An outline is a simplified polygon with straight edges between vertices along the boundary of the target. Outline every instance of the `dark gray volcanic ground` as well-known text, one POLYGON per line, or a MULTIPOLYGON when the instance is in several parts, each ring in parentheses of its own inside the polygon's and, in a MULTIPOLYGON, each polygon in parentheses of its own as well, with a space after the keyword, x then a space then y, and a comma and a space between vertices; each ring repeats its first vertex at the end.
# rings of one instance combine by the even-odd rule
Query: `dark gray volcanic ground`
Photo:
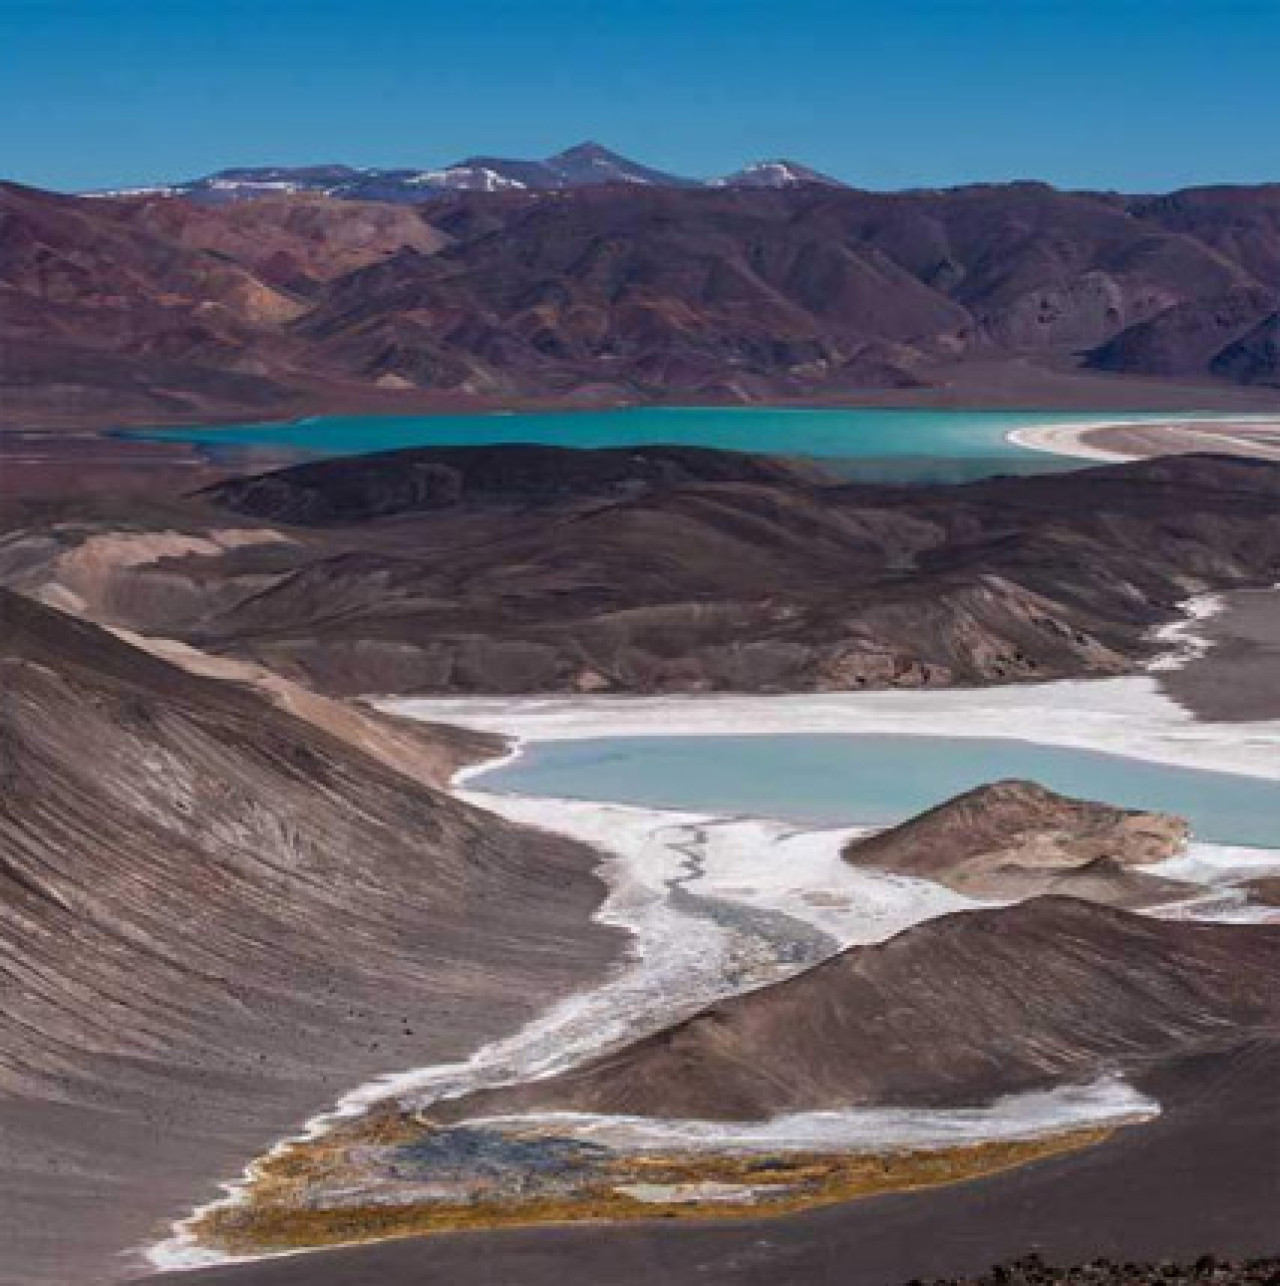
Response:
MULTIPOLYGON (((692 188, 661 182, 585 182, 569 175, 566 190, 456 191, 419 206, 384 204, 377 183, 354 186, 355 202, 307 192, 209 207, 171 196, 89 200, 0 184, 0 342, 5 346, 0 425, 51 428, 269 417, 357 408, 390 411, 528 400, 566 404, 671 401, 855 400, 881 396, 969 405, 1210 405, 1254 391, 1253 406, 1277 406, 1276 320, 1280 297, 1280 186, 1196 188, 1156 198, 1060 191, 1034 182, 880 194, 815 182, 692 188)), ((589 153, 564 159, 564 173, 620 172, 627 163, 589 153)))
MULTIPOLYGON (((580 847, 496 823, 236 684, 194 677, 93 626, 7 592, 0 598, 0 1136, 0 1281, 75 1286, 131 1270, 118 1251, 144 1241, 270 1142, 371 1074, 462 1055, 599 970, 621 943, 588 920, 602 892, 580 847)), ((681 450, 587 453, 423 452, 308 467, 175 500, 137 497, 6 503, 0 535, 0 581, 98 620, 206 648, 205 664, 257 662, 331 692, 802 689, 1017 680, 1126 670, 1151 652, 1145 633, 1195 590, 1268 585, 1280 577, 1280 467, 1234 459, 1192 457, 942 489, 834 485, 773 461, 681 450)), ((1123 1067, 1166 1113, 1099 1148, 945 1191, 885 1198, 768 1222, 583 1227, 434 1238, 183 1276, 191 1286, 400 1286, 585 1281, 893 1286, 912 1277, 972 1273, 1040 1246, 1058 1259, 1274 1254, 1280 1076, 1276 930, 1158 922, 1060 897, 945 919, 708 1012, 691 1023, 532 1091, 567 1102, 761 1113, 795 1101, 954 1101, 1123 1067)), ((1238 644, 1256 659, 1267 631, 1236 623, 1238 644)), ((445 742, 436 767, 468 750, 445 742)))
POLYGON ((0 1282, 80 1285, 137 1270, 124 1251, 154 1237, 270 1142, 372 1075, 462 1056, 596 973, 621 945, 613 933, 588 922, 602 895, 591 853, 569 842, 518 830, 422 785, 232 684, 196 678, 81 622, 0 590, 0 1247, 0 1282))

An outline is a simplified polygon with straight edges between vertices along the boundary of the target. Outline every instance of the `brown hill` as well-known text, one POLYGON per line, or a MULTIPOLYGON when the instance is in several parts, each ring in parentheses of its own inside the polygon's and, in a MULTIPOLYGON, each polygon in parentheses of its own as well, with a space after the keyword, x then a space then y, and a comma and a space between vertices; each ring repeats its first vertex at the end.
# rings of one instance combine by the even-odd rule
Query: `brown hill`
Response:
POLYGON ((79 621, 0 591, 0 1155, 0 1281, 67 1282, 130 1271, 118 1254, 212 1194, 212 1183, 340 1093, 374 1075, 461 1056, 591 975, 612 950, 613 934, 586 923, 601 897, 591 853, 567 842, 524 832, 473 811, 231 684, 194 677, 79 621))
POLYGON ((1268 926, 1221 926, 1156 920, 1063 897, 1045 897, 997 910, 959 913, 921 924, 880 945, 847 950, 796 978, 718 1003, 678 1025, 558 1076, 441 1103, 431 1110, 440 1119, 459 1120, 484 1115, 565 1110, 671 1118, 758 1119, 783 1113, 868 1104, 946 1105, 983 1103, 998 1095, 1094 1077, 1106 1071, 1137 1070, 1201 1047, 1275 1030, 1280 1008, 1273 977, 1280 962, 1280 934, 1268 926))
POLYGON ((1188 826, 1183 819, 1166 814, 1134 811, 1062 796, 1030 781, 1004 781, 978 787, 901 824, 848 844, 843 855, 851 863, 933 880, 978 898, 1025 898, 1035 893, 1062 892, 1088 900, 1131 905, 1172 900, 1188 891, 1134 869, 1175 856, 1188 840, 1188 826))
POLYGON ((1269 464, 1196 457, 954 487, 831 486, 742 457, 654 449, 584 454, 496 448, 476 454, 423 451, 308 466, 214 489, 207 497, 266 520, 312 514, 326 523, 273 555, 270 569, 243 553, 220 562, 154 565, 120 574, 155 586, 153 613, 120 621, 250 659, 339 692, 822 690, 1001 682, 1123 670, 1153 650, 1148 631, 1193 590, 1273 581, 1280 564, 1280 470, 1269 464), (462 475, 449 491, 470 501, 423 513, 414 479, 462 475), (560 504, 527 503, 547 472, 573 489, 560 504), (382 524, 340 525, 373 512, 389 516, 382 524), (229 591, 225 577, 243 568, 243 591, 229 591), (164 601, 183 605, 165 620, 164 601))
POLYGON ((241 411, 276 415, 296 401, 308 362, 305 350, 290 334, 289 324, 311 308, 309 296, 321 281, 410 245, 429 250, 445 240, 409 210, 307 201, 271 202, 211 211, 180 203, 80 199, 0 183, 0 378, 6 423, 110 423, 122 419, 213 417, 241 411))
POLYGON ((182 503, 11 504, 0 527, 0 582, 114 626, 184 641, 218 656, 252 662, 330 693, 597 691, 814 691, 1018 681, 1129 670, 1157 650, 1150 627, 1177 618, 1177 604, 1193 591, 1273 584, 1280 572, 1280 468, 1262 461, 1186 456, 1035 478, 1009 478, 959 486, 843 485, 773 460, 679 448, 595 451, 496 447, 410 451, 331 461, 228 482, 182 503))

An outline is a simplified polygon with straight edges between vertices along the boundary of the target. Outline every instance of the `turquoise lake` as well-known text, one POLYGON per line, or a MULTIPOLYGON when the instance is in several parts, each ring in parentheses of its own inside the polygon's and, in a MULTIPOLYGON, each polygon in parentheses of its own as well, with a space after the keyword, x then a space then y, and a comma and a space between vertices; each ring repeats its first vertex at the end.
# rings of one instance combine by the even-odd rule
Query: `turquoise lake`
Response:
POLYGON ((978 785, 1006 778, 1028 778, 1064 794, 1131 807, 1168 811, 1188 818, 1197 840, 1280 849, 1280 783, 1257 778, 1178 768, 1120 756, 995 739, 966 739, 897 735, 796 735, 777 736, 643 737, 531 743, 520 758, 472 780, 482 790, 731 815, 760 815, 809 824, 890 825, 978 785))
POLYGON ((285 424, 261 424, 127 431, 130 436, 196 444, 213 452, 252 459, 254 454, 329 457, 412 447, 528 443, 583 448, 676 444, 816 458, 845 465, 841 472, 871 480, 959 480, 999 473, 1034 473, 1079 468, 1083 462, 1023 448, 1005 441, 1010 430, 1031 425, 1102 421, 1138 423, 1168 419, 1168 414, 1115 413, 1103 410, 1081 412, 751 408, 635 408, 618 410, 397 417, 361 416, 318 417, 285 424))

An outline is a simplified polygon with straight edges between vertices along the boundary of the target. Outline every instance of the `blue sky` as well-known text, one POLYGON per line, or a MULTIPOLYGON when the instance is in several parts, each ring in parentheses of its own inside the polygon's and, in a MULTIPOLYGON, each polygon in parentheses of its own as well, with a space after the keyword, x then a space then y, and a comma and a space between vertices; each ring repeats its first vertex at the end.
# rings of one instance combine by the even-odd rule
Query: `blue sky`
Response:
POLYGON ((892 3, 734 0, 419 0, 0 0, 0 78, 5 100, 0 176, 70 190, 193 176, 231 164, 344 162, 434 166, 477 152, 539 156, 589 137, 655 165, 693 174, 722 173, 752 159, 785 154, 862 186, 887 188, 1036 176, 1065 186, 1158 190, 1196 182, 1280 180, 1280 0, 896 0, 892 3))

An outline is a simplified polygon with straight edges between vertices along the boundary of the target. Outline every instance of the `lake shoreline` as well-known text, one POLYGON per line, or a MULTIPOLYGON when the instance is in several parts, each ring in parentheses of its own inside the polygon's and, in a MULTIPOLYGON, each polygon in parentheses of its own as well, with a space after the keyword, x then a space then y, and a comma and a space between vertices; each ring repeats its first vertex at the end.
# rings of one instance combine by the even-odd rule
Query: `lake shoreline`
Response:
POLYGON ((1280 416, 1263 415, 1172 418, 1166 422, 1145 424, 1105 423, 1035 426, 1012 430, 1008 440, 1027 449, 1103 463, 1118 463, 1173 454, 1206 452, 1280 461, 1280 416))
MULTIPOLYGON (((1239 725, 1220 727, 1200 722, 1160 692, 1155 677, 1147 675, 1109 680, 1076 680, 993 689, 865 693, 815 697, 541 698, 434 701, 383 699, 372 703, 390 713, 496 733, 506 739, 500 754, 457 770, 452 789, 461 798, 515 822, 568 835, 596 847, 610 893, 595 918, 631 930, 630 968, 650 957, 680 964, 677 944, 686 936, 716 937, 708 930, 672 937, 668 925, 636 919, 634 882, 641 868, 627 862, 653 864, 652 840, 675 825, 706 833, 712 822, 736 826, 769 825, 758 819, 728 819, 546 798, 493 795, 475 787, 484 774, 520 758, 530 740, 578 739, 587 725, 620 737, 629 728, 660 728, 666 734, 705 735, 716 722, 759 735, 797 730, 797 718, 848 732, 874 704, 885 708, 874 715, 893 724, 938 733, 938 702, 948 702, 951 727, 973 737, 993 719, 1005 730, 1013 717, 1027 722, 1026 693, 1037 699, 1036 741, 1115 750, 1120 745, 1141 747, 1158 762, 1183 762, 1280 781, 1280 725, 1255 727, 1246 740, 1239 725), (619 846, 627 832, 626 819, 636 828, 630 860, 619 846)), ((147 1248, 148 1259, 161 1271, 233 1262, 196 1246, 192 1230, 216 1211, 242 1202, 262 1163, 299 1142, 317 1139, 381 1101, 440 1088, 441 1068, 429 1067, 378 1078, 347 1093, 333 1109, 306 1122, 301 1133, 285 1138, 223 1189, 225 1195, 175 1223, 170 1240, 147 1248)), ((1182 618, 1156 632, 1167 648, 1153 667, 1174 670, 1192 663, 1210 647, 1201 627, 1222 609, 1222 598, 1210 595, 1186 601, 1182 618)), ((506 1039, 480 1048, 467 1063, 443 1068, 445 1077, 469 1074, 498 1048, 516 1046, 533 1030, 535 1062, 516 1068, 523 1076, 546 1074, 548 1065, 535 1059, 550 1020, 556 1059, 565 1059, 565 1041, 555 1027, 557 1008, 580 1024, 574 997, 506 1039)), ((845 839, 864 828, 813 829, 827 873, 811 884, 825 889, 836 872, 848 879, 853 868, 839 858, 845 839)), ((676 868, 660 877, 670 889, 692 877, 693 866, 684 875, 689 839, 665 841, 676 868)), ((964 907, 964 899, 934 906, 927 899, 906 912, 906 923, 964 907)), ((690 1012, 725 989, 704 994, 665 978, 659 990, 682 992, 690 1012)), ((777 889, 764 889, 766 907, 796 912, 801 902, 779 903, 777 889)), ((605 1035, 605 1044, 636 1038, 633 1013, 630 1025, 605 1035)), ((907 924, 883 920, 871 938, 890 936, 907 924)), ((586 1039, 601 1049, 599 1022, 591 1023, 586 1039)), ((773 834, 775 844, 802 832, 791 826, 773 834)), ((628 1003, 610 998, 608 1012, 627 1014, 628 1003)), ((588 1054, 570 1043, 567 1062, 575 1062, 588 1054)), ((833 938, 848 946, 848 927, 833 938)), ((309 1246, 283 1254, 315 1253, 309 1246)), ((749 844, 758 851, 761 836, 752 836, 749 844)), ((955 898, 936 885, 936 897, 955 898)), ((673 1018, 668 1000, 664 1022, 673 1018)))

